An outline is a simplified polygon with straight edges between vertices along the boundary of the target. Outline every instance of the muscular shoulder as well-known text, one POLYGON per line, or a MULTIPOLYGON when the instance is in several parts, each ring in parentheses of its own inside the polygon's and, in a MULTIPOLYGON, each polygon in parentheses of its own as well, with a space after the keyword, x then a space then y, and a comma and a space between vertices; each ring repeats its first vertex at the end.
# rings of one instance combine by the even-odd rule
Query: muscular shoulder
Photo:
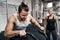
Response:
POLYGON ((31 14, 28 14, 28 16, 31 20, 32 17, 31 14))
POLYGON ((14 16, 10 16, 8 19, 9 22, 15 22, 16 20, 14 16))

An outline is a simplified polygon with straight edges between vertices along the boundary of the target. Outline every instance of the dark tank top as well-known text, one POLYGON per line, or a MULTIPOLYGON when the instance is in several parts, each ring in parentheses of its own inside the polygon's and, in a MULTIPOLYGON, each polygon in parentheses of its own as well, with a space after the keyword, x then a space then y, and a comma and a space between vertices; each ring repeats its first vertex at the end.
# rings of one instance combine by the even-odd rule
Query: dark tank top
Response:
POLYGON ((48 15, 47 24, 47 30, 51 30, 49 31, 54 30, 56 29, 55 24, 55 23, 54 15, 52 19, 51 18, 50 20, 48 15))

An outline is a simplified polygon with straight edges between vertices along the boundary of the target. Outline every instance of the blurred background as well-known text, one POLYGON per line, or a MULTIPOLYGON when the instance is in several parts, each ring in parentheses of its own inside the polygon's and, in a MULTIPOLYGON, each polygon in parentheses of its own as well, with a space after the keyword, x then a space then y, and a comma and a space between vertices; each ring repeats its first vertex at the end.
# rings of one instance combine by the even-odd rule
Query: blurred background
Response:
POLYGON ((58 16, 58 18, 59 24, 58 22, 59 28, 59 33, 60 31, 60 24, 59 26, 60 22, 60 0, 0 0, 0 32, 4 30, 7 22, 8 17, 11 16, 11 15, 16 13, 17 11, 18 6, 22 3, 20 2, 22 2, 26 3, 29 7, 29 12, 39 23, 43 23, 43 20, 46 18, 44 17, 49 15, 47 10, 49 9, 47 8, 53 7, 54 9, 54 14, 58 16))

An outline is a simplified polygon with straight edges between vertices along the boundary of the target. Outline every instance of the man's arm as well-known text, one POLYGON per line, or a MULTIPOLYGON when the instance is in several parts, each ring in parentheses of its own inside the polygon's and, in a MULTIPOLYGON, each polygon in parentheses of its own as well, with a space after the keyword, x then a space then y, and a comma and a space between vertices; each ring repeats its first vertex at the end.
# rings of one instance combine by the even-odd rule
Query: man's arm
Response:
POLYGON ((8 20, 5 30, 5 31, 4 35, 8 37, 12 37, 18 35, 19 33, 19 31, 13 31, 13 27, 14 25, 13 24, 15 21, 14 17, 10 17, 8 20))
POLYGON ((44 30, 44 27, 41 27, 39 23, 31 16, 30 15, 31 21, 30 19, 31 23, 32 23, 39 28, 39 29, 44 30))

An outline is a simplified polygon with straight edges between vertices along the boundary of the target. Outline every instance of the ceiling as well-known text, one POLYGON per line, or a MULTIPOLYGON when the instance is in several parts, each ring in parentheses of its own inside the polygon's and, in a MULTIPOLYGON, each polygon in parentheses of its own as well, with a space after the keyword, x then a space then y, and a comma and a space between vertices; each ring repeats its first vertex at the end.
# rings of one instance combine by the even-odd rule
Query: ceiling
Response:
POLYGON ((43 0, 41 1, 48 2, 59 1, 60 1, 60 0, 43 0))

